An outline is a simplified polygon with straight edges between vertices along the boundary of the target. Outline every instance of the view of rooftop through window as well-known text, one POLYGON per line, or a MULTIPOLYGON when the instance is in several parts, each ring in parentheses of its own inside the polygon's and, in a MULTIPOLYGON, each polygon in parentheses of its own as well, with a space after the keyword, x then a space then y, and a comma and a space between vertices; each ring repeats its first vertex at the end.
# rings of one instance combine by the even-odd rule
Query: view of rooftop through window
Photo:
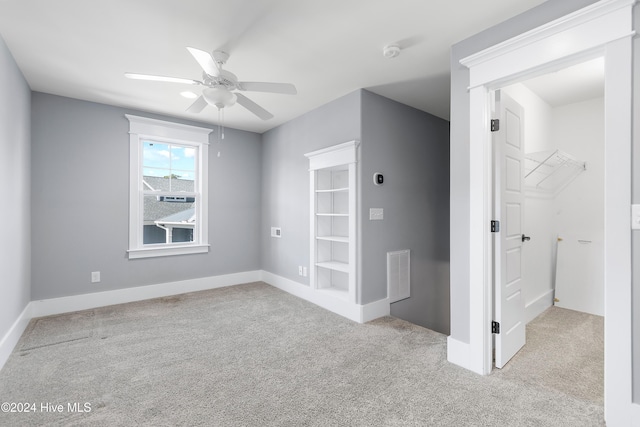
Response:
POLYGON ((196 218, 195 206, 196 198, 194 193, 195 187, 197 148, 178 144, 153 141, 143 141, 143 181, 145 194, 143 204, 144 244, 189 242, 193 240, 193 234, 196 218), (163 195, 150 195, 158 192, 163 195))

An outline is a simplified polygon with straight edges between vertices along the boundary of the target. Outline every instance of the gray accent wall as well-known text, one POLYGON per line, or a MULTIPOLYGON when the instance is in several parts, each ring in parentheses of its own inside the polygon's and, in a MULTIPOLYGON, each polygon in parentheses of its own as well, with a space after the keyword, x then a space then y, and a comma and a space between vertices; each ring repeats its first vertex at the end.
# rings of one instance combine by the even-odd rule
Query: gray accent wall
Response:
POLYGON ((361 193, 362 201, 361 219, 362 227, 362 303, 365 304, 387 297, 386 252, 411 249, 411 297, 390 305, 392 315, 445 334, 449 332, 449 122, 413 108, 364 90, 362 96, 362 131, 361 193), (369 220, 369 208, 384 208, 384 220, 369 220), (373 176, 376 172, 382 173, 385 179, 382 186, 374 185, 373 176))
POLYGON ((262 255, 262 269, 280 276, 308 286, 310 277, 298 276, 298 266, 310 267, 310 224, 309 163, 304 154, 316 150, 352 140, 361 140, 360 102, 361 98, 361 91, 355 91, 264 133, 262 141, 262 225, 261 229, 262 255), (270 237, 270 227, 280 227, 283 232, 280 238, 270 237))
POLYGON ((0 210, 0 224, 2 224, 2 243, 0 247, 0 340, 5 337, 30 301, 31 236, 30 227, 31 206, 30 199, 30 105, 31 90, 14 60, 3 39, 0 36, 0 180, 3 184, 2 203, 0 210))
POLYGON ((32 299, 36 300, 256 270, 260 269, 259 229, 260 225, 261 138, 259 134, 231 129, 225 129, 225 140, 219 144, 214 126, 36 92, 32 96, 32 162, 31 167, 32 221, 32 299), (209 160, 209 253, 201 254, 131 260, 127 259, 129 202, 129 123, 124 114, 131 114, 211 128, 209 160), (101 271, 101 283, 91 283, 91 271, 101 271))
POLYGON ((386 252, 401 249, 412 249, 412 298, 393 304, 392 310, 395 315, 444 333, 449 332, 449 249, 448 211, 449 189, 448 175, 449 167, 448 122, 365 90, 358 90, 263 134, 262 227, 262 266, 264 270, 308 286, 310 278, 298 276, 298 266, 310 267, 310 206, 308 160, 305 153, 356 139, 361 142, 361 157, 358 168, 359 178, 360 243, 359 250, 362 277, 358 303, 365 304, 386 298, 386 252), (385 219, 381 221, 368 221, 369 207, 385 208, 385 219), (380 187, 373 186, 373 172, 384 172, 387 181, 380 187), (282 238, 270 237, 270 227, 281 227, 282 238))

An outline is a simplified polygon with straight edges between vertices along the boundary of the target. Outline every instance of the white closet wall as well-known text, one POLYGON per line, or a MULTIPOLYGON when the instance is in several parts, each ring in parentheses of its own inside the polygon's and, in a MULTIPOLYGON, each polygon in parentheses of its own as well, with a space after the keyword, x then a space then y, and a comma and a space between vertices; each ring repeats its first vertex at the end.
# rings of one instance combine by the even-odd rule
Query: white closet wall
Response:
POLYGON ((603 97, 553 108, 522 84, 515 84, 503 90, 525 108, 525 153, 560 149, 585 162, 588 168, 555 196, 530 192, 525 199, 524 233, 532 237, 523 247, 523 294, 527 311, 526 318, 529 322, 553 303, 553 291, 555 287, 557 238, 564 236, 568 239, 592 242, 581 245, 594 245, 587 251, 569 251, 570 264, 585 262, 593 267, 588 275, 591 280, 579 279, 580 283, 569 290, 571 296, 582 294, 588 296, 590 308, 573 308, 601 315, 599 306, 593 306, 594 296, 603 295, 602 265, 604 260, 597 250, 603 238, 604 186, 603 176, 604 124, 603 97), (580 260, 572 258, 580 256, 580 260))
POLYGON ((556 281, 556 297, 560 300, 556 305, 563 307, 598 315, 604 315, 604 143, 604 98, 597 98, 582 102, 553 108, 552 140, 556 147, 586 162, 586 171, 582 173, 563 191, 554 200, 556 234, 564 240, 558 245, 567 245, 559 251, 556 281))

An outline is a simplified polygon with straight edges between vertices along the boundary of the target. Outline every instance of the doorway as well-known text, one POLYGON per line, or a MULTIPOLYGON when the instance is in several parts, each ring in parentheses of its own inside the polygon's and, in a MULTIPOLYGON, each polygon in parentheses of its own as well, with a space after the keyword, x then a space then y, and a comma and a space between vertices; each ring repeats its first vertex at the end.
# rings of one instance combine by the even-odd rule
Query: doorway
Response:
MULTIPOLYGON (((632 59, 632 2, 617 0, 602 0, 557 20, 461 60, 461 64, 469 68, 469 104, 470 108, 469 163, 470 192, 469 207, 469 298, 470 302, 468 360, 466 367, 486 375, 491 371, 492 353, 491 316, 493 307, 492 288, 492 244, 489 231, 492 195, 491 180, 492 163, 489 139, 488 93, 493 89, 556 69, 560 69, 598 55, 605 57, 605 233, 604 256, 605 314, 605 418, 611 425, 629 425, 632 417, 631 390, 631 249, 630 216, 631 194, 631 127, 632 59)), ((464 347, 452 348, 453 358, 459 355, 464 347)))
POLYGON ((504 86, 495 92, 496 118, 500 118, 499 130, 493 131, 495 202, 506 196, 504 205, 495 204, 493 218, 500 219, 500 230, 494 236, 496 271, 494 275, 494 311, 504 304, 515 304, 519 315, 511 319, 507 316, 500 319, 500 334, 522 335, 514 338, 504 336, 495 343, 507 342, 504 348, 495 347, 495 367, 507 369, 512 377, 516 372, 544 385, 568 393, 582 388, 576 382, 583 382, 584 390, 575 397, 588 396, 591 401, 603 403, 603 372, 604 258, 604 57, 599 57, 544 75, 504 86), (504 168, 508 169, 521 164, 520 174, 515 174, 516 185, 506 184, 510 189, 503 195, 500 179, 507 180, 504 168), (517 249, 511 243, 504 256, 497 254, 510 233, 517 242, 517 249), (503 297, 497 282, 502 277, 501 270, 508 276, 508 292, 503 297), (588 355, 589 371, 581 369, 576 354, 588 355), (520 159, 517 152, 502 159, 506 145, 521 148, 520 159), (531 348, 525 342, 525 329, 532 334, 531 348), (562 373, 571 373, 571 383, 564 381, 562 373), (580 331, 580 337, 572 337, 568 331, 580 331), (513 362, 516 366, 505 366, 516 353, 513 362), (502 262, 511 263, 503 271, 500 267, 502 262), (539 359, 548 361, 540 364, 532 363, 539 359), (524 215, 519 215, 520 206, 524 215))

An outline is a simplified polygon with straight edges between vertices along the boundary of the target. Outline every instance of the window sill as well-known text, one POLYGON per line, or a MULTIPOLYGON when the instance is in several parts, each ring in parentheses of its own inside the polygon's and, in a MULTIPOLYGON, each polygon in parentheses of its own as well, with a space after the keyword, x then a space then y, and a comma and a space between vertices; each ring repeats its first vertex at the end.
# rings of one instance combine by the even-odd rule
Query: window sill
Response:
POLYGON ((210 245, 206 244, 201 245, 170 246, 136 249, 132 249, 128 250, 128 259, 135 259, 156 257, 169 256, 193 254, 204 253, 208 253, 210 245))

